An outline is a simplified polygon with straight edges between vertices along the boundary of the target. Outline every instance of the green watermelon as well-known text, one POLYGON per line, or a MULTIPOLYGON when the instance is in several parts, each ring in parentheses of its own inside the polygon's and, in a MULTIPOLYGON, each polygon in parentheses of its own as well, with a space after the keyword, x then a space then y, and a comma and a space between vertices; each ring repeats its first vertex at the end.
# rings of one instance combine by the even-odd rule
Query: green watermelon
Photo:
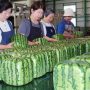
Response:
POLYGON ((46 44, 48 41, 46 39, 42 38, 38 38, 34 40, 38 42, 41 44, 46 44))
POLYGON ((56 34, 52 36, 54 37, 52 38, 57 38, 55 39, 60 40, 65 39, 63 35, 64 34, 56 34))
POLYGON ((41 53, 37 54, 34 53, 34 55, 31 55, 32 67, 33 67, 32 71, 33 69, 33 78, 36 78, 41 76, 45 74, 46 73, 45 70, 45 61, 43 53, 39 54, 41 53))
POLYGON ((26 37, 23 35, 17 33, 16 35, 12 37, 11 41, 14 42, 13 46, 14 44, 14 48, 27 48, 28 46, 28 44, 27 37, 26 37))
POLYGON ((83 37, 84 36, 83 31, 75 31, 73 32, 75 36, 76 34, 76 37, 83 37))
POLYGON ((32 62, 30 61, 30 57, 25 56, 25 57, 19 52, 16 53, 12 52, 12 54, 6 54, 2 55, 1 60, 2 58, 1 72, 2 76, 1 77, 4 82, 10 85, 19 86, 24 85, 30 82, 30 80, 31 82, 33 78, 32 69, 32 62))
POLYGON ((68 60, 66 61, 65 61, 61 63, 60 64, 55 66, 53 74, 54 88, 54 90, 89 90, 90 88, 90 78, 89 80, 90 76, 90 65, 87 63, 83 61, 72 61, 68 60))

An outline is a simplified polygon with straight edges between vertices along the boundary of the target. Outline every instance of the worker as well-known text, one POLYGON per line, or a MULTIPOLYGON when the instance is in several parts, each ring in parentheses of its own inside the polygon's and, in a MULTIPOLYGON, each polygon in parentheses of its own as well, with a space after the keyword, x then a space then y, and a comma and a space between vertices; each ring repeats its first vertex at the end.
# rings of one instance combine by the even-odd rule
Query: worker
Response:
POLYGON ((57 41, 57 40, 53 38, 53 34, 54 36, 56 32, 54 25, 52 23, 54 19, 55 15, 54 11, 49 9, 47 9, 44 13, 44 17, 41 21, 43 25, 44 32, 44 36, 45 34, 46 38, 48 38, 48 40, 52 42, 57 41))
POLYGON ((1 0, 0 3, 0 48, 1 50, 4 49, 12 48, 13 43, 10 42, 12 41, 10 41, 12 36, 14 35, 14 31, 12 23, 7 19, 11 16, 12 9, 12 5, 11 2, 7 1, 5 1, 1 0))
POLYGON ((64 34, 62 35, 66 38, 74 38, 74 33, 73 35, 74 27, 74 26, 72 22, 71 23, 71 19, 74 17, 74 13, 73 10, 71 8, 67 8, 67 10, 66 8, 64 12, 63 19, 62 18, 61 22, 59 22, 58 26, 57 24, 57 33, 60 34, 64 34))

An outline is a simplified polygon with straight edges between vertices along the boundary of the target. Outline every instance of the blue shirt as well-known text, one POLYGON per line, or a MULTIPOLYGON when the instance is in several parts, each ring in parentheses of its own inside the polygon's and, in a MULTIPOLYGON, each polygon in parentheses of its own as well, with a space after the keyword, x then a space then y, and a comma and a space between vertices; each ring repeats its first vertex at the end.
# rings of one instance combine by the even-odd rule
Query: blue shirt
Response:
POLYGON ((65 19, 61 19, 63 20, 57 25, 57 33, 59 34, 63 34, 65 30, 74 30, 74 26, 72 22, 70 21, 66 21, 65 19))

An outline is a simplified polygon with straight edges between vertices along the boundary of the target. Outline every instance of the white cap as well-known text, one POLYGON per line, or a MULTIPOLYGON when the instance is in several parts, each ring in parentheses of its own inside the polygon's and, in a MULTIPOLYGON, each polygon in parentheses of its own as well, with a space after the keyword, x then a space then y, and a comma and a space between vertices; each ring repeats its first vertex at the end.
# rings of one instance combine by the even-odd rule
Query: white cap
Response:
POLYGON ((63 17, 64 16, 74 16, 74 13, 72 9, 71 8, 66 8, 68 9, 65 9, 63 17))

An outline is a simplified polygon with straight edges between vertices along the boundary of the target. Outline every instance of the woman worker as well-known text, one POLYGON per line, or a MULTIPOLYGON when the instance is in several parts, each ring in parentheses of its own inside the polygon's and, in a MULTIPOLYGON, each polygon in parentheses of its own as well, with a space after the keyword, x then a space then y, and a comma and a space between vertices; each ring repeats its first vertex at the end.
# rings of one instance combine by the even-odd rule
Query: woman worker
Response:
POLYGON ((11 15, 12 8, 12 4, 8 1, 5 1, 1 0, 0 3, 0 49, 3 49, 12 48, 12 44, 10 40, 11 40, 11 38, 14 34, 13 26, 11 22, 8 20, 7 20, 11 15))

